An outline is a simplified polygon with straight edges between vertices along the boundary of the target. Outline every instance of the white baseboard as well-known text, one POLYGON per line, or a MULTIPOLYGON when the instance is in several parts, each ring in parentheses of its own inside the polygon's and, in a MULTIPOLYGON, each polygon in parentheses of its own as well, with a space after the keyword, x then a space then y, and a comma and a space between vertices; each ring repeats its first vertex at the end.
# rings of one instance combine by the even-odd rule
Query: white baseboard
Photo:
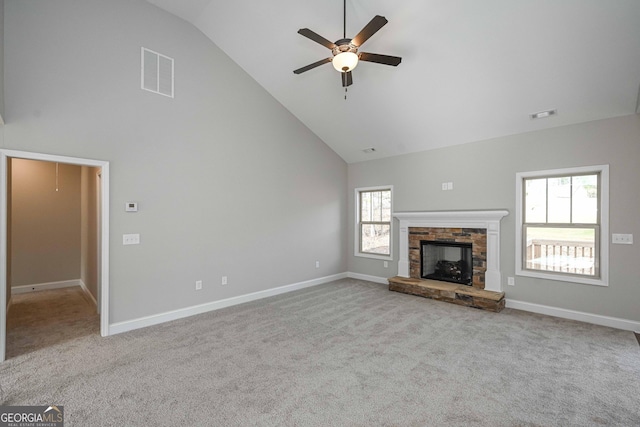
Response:
POLYGON ((506 299, 506 307, 526 311, 552 316, 610 327, 623 330, 634 331, 640 330, 640 322, 631 320, 612 317, 577 311, 555 307, 542 305, 520 301, 510 299, 506 299))
POLYGON ((257 300, 318 285, 345 278, 347 277, 347 272, 333 275, 298 283, 283 286, 275 288, 230 298, 171 311, 127 321, 114 323, 109 325, 109 335, 117 334, 162 323, 187 317, 240 304, 257 300))
POLYGON ((41 283, 28 285, 24 285, 16 286, 11 288, 11 294, 21 294, 25 293, 41 291, 46 290, 57 289, 69 287, 80 286, 82 281, 79 279, 72 279, 74 280, 69 280, 53 282, 41 283))
POLYGON ((388 284, 388 278, 368 275, 358 273, 348 272, 346 277, 362 280, 383 284, 388 284))
MULTIPOLYGON (((69 280, 43 283, 28 285, 22 285, 10 288, 12 295, 49 290, 80 286, 83 291, 91 302, 97 307, 97 302, 95 298, 88 289, 85 284, 81 279, 69 280)), ((10 307, 12 301, 11 297, 8 307, 10 307)))
POLYGON ((87 297, 96 307, 97 309, 97 302, 95 298, 92 294, 88 289, 83 281, 80 278, 79 282, 79 286, 80 286, 87 297))

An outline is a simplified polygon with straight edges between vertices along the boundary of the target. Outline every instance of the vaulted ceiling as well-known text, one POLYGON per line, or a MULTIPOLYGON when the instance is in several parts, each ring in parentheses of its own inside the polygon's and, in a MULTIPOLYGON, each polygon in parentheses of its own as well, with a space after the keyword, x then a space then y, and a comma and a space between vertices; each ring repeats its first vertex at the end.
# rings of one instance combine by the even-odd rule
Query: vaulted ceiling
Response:
POLYGON ((353 72, 354 85, 350 86, 346 101, 339 74, 329 63, 297 76, 293 70, 330 56, 328 49, 298 34, 298 29, 306 27, 334 42, 343 36, 343 2, 339 0, 308 1, 288 0, 261 1, 255 0, 147 0, 152 3, 192 23, 348 163, 420 151, 542 129, 637 113, 640 79, 640 0, 350 0, 346 2, 346 37, 351 38, 376 15, 385 16, 390 22, 363 44, 362 51, 400 56, 403 62, 397 67, 361 62, 353 72), (532 121, 530 113, 556 108, 557 115, 532 121), (364 153, 366 148, 375 148, 375 153, 364 153))

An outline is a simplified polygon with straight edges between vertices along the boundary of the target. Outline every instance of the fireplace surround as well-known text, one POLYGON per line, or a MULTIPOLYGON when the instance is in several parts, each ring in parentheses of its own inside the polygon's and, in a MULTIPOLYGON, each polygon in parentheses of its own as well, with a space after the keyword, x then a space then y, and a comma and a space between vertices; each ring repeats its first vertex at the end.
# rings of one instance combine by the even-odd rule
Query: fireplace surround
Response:
POLYGON ((439 236, 434 240, 450 240, 456 242, 475 241, 473 252, 473 267, 474 271, 472 284, 474 288, 482 289, 495 292, 502 292, 502 282, 500 268, 500 220, 508 214, 508 210, 476 210, 474 211, 441 211, 419 212, 397 212, 393 215, 400 221, 398 276, 408 278, 420 278, 420 266, 416 269, 415 250, 411 254, 410 235, 412 231, 423 232, 426 228, 429 233, 435 232, 439 236))

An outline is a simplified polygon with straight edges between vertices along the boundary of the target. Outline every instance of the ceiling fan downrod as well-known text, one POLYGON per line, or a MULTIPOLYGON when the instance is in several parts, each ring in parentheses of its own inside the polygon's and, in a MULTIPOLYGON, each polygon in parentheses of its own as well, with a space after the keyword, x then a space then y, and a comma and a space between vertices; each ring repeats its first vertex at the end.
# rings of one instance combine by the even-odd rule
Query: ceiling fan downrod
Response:
POLYGON ((343 0, 343 39, 346 39, 346 0, 343 0))

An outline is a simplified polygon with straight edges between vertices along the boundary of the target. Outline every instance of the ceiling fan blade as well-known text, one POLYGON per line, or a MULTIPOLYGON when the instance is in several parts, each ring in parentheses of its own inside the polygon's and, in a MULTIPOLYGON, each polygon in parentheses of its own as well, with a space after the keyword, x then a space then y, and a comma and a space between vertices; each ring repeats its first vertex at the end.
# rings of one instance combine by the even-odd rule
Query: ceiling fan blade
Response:
POLYGON ((359 47, 374 34, 388 22, 386 18, 382 16, 376 15, 352 40, 352 42, 355 46, 359 47))
POLYGON ((319 35, 311 30, 307 28, 298 29, 298 33, 332 50, 336 45, 332 42, 319 35))
POLYGON ((362 61, 372 62, 387 65, 396 66, 400 64, 402 59, 401 57, 377 54, 373 53, 361 52, 359 55, 359 59, 362 61))
POLYGON ((332 58, 326 58, 301 68, 297 69, 293 71, 295 74, 300 74, 307 71, 317 67, 326 63, 332 62, 332 58))
POLYGON ((347 87, 353 84, 352 72, 350 71, 345 73, 343 72, 339 73, 341 74, 342 85, 343 87, 347 87))

